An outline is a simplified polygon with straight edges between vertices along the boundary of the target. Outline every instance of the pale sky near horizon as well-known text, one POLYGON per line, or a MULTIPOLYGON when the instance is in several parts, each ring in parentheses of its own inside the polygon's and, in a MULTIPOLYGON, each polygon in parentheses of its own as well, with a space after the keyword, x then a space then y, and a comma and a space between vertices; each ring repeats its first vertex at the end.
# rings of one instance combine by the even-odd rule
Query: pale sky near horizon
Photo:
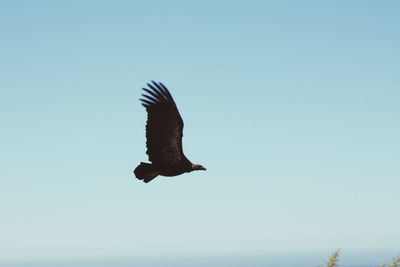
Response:
POLYGON ((0 260, 123 258, 172 256, 279 253, 289 251, 332 251, 340 247, 344 251, 383 251, 391 255, 400 251, 400 193, 400 120, 400 1, 347 1, 330 1, 0 1, 0 163, 0 260), (140 161, 147 161, 145 150, 145 111, 138 101, 142 89, 151 80, 161 81, 171 90, 185 123, 183 144, 186 157, 207 167, 207 172, 195 172, 172 178, 159 178, 146 185, 134 178, 132 171, 140 161))

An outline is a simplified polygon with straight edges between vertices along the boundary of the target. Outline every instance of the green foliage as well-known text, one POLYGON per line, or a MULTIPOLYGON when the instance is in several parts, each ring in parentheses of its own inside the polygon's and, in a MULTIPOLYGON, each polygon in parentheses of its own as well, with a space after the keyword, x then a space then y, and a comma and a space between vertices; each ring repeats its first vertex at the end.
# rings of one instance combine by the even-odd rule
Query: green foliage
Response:
MULTIPOLYGON (((322 265, 317 265, 317 267, 332 267, 339 266, 338 264, 340 248, 334 252, 326 263, 322 265)), ((387 263, 379 265, 379 267, 400 267, 400 254, 395 258, 394 258, 392 263, 388 265, 387 263)))

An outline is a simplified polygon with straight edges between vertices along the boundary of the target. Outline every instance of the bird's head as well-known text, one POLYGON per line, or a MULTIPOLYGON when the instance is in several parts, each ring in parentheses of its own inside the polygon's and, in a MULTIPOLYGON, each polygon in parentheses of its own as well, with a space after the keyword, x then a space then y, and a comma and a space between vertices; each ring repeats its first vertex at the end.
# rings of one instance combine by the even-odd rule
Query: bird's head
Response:
POLYGON ((195 170, 206 170, 206 168, 201 165, 197 164, 192 164, 192 171, 195 170))

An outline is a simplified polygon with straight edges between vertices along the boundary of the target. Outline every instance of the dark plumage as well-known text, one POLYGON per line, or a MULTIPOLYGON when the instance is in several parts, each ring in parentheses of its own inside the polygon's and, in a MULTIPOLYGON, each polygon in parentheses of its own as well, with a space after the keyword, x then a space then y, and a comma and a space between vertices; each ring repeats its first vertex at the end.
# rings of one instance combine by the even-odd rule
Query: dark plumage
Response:
POLYGON ((142 94, 143 98, 140 99, 147 112, 146 136, 147 140, 146 144, 147 148, 147 153, 152 164, 141 162, 134 171, 136 177, 141 180, 147 183, 159 175, 166 176, 174 176, 195 170, 206 170, 203 166, 191 163, 185 156, 183 152, 182 146, 183 128, 184 124, 176 105, 169 91, 163 84, 152 81, 152 84, 146 84, 151 89, 142 88, 148 94, 142 94))

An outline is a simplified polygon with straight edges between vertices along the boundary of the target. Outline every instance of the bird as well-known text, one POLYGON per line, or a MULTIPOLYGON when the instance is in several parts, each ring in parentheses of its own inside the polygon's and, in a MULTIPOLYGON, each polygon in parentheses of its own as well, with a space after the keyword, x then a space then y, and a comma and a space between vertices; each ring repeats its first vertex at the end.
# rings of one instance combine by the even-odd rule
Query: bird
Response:
POLYGON ((142 162, 135 168, 134 173, 137 179, 147 183, 160 175, 170 177, 198 170, 206 170, 206 168, 199 164, 194 164, 183 154, 182 141, 184 123, 173 98, 166 86, 160 82, 151 81, 153 83, 147 83, 147 88, 141 88, 148 94, 142 94, 141 103, 145 108, 147 112, 146 135, 146 145, 147 149, 146 153, 151 163, 142 162))

